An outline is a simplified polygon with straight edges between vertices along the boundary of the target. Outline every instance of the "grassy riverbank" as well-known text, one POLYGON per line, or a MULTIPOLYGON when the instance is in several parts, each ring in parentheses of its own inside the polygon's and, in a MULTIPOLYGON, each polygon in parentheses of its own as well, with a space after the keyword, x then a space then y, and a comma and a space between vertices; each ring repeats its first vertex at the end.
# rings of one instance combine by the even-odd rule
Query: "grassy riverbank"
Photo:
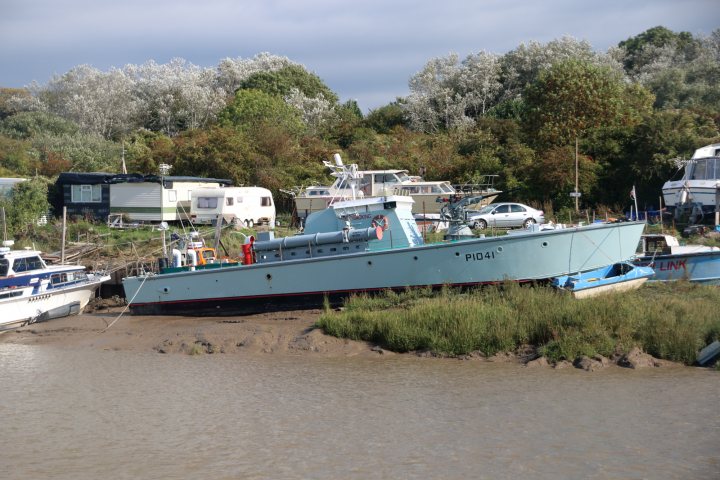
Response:
POLYGON ((415 290, 400 294, 390 292, 376 297, 357 296, 348 300, 341 311, 326 310, 317 323, 329 335, 373 342, 389 350, 400 352, 429 350, 440 354, 461 355, 479 351, 488 356, 501 352, 509 352, 528 344, 538 347, 539 353, 552 361, 571 360, 583 355, 592 356, 598 354, 609 357, 616 353, 624 353, 636 346, 657 358, 693 364, 698 351, 711 341, 720 338, 720 289, 678 282, 668 285, 651 284, 631 293, 613 294, 579 301, 549 287, 532 287, 509 284, 462 293, 447 290, 435 293, 425 290, 415 290))

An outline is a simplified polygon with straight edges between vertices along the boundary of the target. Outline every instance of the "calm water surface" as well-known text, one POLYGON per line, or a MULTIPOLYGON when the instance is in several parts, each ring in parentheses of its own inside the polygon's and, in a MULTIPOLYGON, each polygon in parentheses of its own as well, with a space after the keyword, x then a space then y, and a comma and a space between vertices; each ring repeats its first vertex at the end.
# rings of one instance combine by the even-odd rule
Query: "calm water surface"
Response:
POLYGON ((622 478, 695 479, 720 478, 720 373, 698 369, 612 370, 598 373, 541 370, 468 361, 407 358, 373 359, 227 355, 185 356, 0 344, 0 476, 11 479, 186 478, 276 478, 280 479, 401 478, 622 478))

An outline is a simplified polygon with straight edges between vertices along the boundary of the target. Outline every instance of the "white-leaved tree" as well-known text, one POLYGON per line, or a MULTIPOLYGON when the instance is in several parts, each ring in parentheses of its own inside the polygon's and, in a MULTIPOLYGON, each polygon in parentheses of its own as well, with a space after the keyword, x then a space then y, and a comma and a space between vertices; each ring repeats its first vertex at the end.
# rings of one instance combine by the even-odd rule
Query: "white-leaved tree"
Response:
POLYGON ((483 116, 496 100, 502 88, 500 80, 501 68, 499 56, 485 51, 481 51, 475 54, 469 54, 463 62, 459 80, 460 92, 465 100, 466 107, 473 117, 483 116))
POLYGON ((214 117, 225 105, 225 92, 216 86, 214 70, 197 67, 183 59, 176 58, 165 64, 160 64, 150 61, 140 66, 129 66, 125 68, 134 76, 136 84, 136 95, 145 108, 144 126, 153 130, 161 131, 169 135, 175 135, 181 130, 201 127, 214 117))
POLYGON ((688 34, 675 34, 669 31, 666 37, 659 41, 648 40, 632 49, 626 45, 618 49, 618 58, 630 65, 628 73, 631 79, 646 87, 656 95, 655 107, 660 108, 690 108, 694 107, 709 108, 720 106, 720 91, 717 86, 720 75, 720 29, 713 32, 710 36, 694 38, 688 34))
POLYGON ((133 80, 123 70, 112 69, 106 73, 87 65, 80 65, 61 75, 55 76, 44 86, 34 84, 30 86, 32 97, 24 99, 24 109, 49 112, 75 122, 84 132, 101 135, 105 138, 112 138, 132 129, 136 126, 136 120, 142 107, 134 96, 133 80))
POLYGON ((572 59, 588 63, 592 65, 608 67, 617 72, 622 72, 622 64, 611 55, 594 51, 589 42, 567 36, 543 44, 535 41, 520 44, 517 48, 502 56, 500 61, 502 69, 502 99, 507 100, 517 99, 521 97, 523 90, 537 79, 540 72, 547 69, 560 62, 572 59))
MULTIPOLYGON (((104 72, 88 65, 80 65, 61 75, 53 77, 45 86, 35 83, 28 86, 29 95, 19 95, 11 99, 10 105, 18 111, 40 111, 56 115, 76 123, 84 133, 95 134, 107 139, 118 139, 137 129, 144 128, 173 136, 183 130, 201 128, 211 122, 234 97, 235 92, 243 82, 256 73, 273 72, 291 66, 306 68, 282 56, 262 53, 252 58, 223 59, 216 68, 202 68, 178 57, 163 65, 150 60, 142 65, 131 64, 104 72)), ((310 128, 317 129, 322 123, 333 119, 333 102, 321 95, 316 98, 309 98, 295 92, 284 99, 299 109, 310 128)))
POLYGON ((314 98, 308 97, 297 88, 292 88, 290 93, 285 96, 285 102, 289 105, 296 108, 300 111, 302 120, 306 125, 310 133, 318 133, 322 126, 334 120, 336 115, 333 103, 328 100, 321 94, 314 98))
POLYGON ((279 70, 285 67, 298 64, 289 60, 287 57, 274 55, 266 52, 263 52, 252 58, 247 59, 239 58, 226 58, 220 61, 219 65, 217 66, 216 79, 217 86, 223 90, 228 96, 232 96, 238 88, 242 82, 252 75, 259 72, 271 72, 279 70))
POLYGON ((434 132, 441 128, 448 129, 465 125, 473 121, 465 116, 465 103, 460 91, 461 66, 458 62, 458 55, 453 53, 445 57, 439 57, 431 59, 420 72, 411 77, 409 84, 410 93, 404 106, 412 128, 419 131, 428 132, 434 132))

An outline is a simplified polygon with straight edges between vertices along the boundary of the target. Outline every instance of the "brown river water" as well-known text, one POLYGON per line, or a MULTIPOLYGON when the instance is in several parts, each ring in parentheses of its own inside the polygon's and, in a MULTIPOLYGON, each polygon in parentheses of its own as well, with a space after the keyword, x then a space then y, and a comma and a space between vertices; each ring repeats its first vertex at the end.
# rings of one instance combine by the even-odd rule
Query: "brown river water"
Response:
POLYGON ((531 478, 536 479, 699 479, 720 478, 720 373, 703 369, 674 367, 632 371, 615 367, 592 373, 576 370, 529 369, 519 365, 399 356, 384 358, 321 358, 305 355, 175 355, 34 345, 0 344, 0 477, 7 479, 172 479, 176 478, 261 479, 531 478))

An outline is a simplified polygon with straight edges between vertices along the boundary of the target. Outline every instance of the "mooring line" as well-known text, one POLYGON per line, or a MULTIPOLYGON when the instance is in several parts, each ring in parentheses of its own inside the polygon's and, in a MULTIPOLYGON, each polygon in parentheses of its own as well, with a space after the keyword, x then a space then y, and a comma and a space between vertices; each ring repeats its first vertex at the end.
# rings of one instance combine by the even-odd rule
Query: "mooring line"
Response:
POLYGON ((146 274, 136 292, 124 308, 117 317, 99 333, 103 333, 107 331, 112 325, 118 321, 127 310, 129 306, 134 300, 135 298, 141 290, 145 282, 149 275, 146 274))

